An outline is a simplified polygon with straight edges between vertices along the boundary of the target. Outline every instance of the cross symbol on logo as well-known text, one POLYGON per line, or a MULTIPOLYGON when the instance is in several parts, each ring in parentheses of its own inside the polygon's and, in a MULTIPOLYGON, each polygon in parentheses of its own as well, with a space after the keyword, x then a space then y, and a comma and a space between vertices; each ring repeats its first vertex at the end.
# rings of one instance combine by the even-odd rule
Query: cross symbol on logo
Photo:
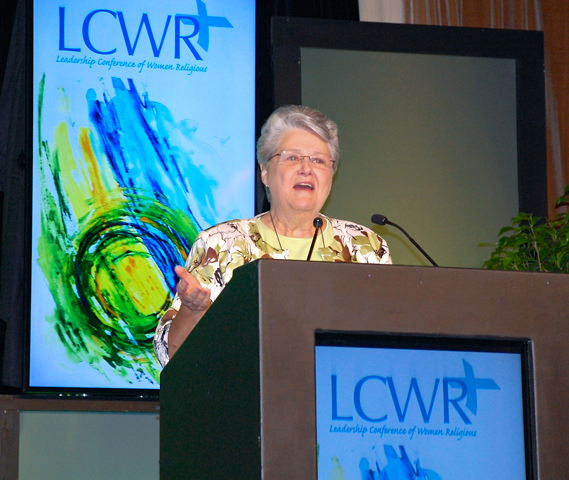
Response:
POLYGON ((467 389, 467 395, 466 406, 475 416, 477 412, 477 390, 500 390, 500 388, 495 381, 489 378, 475 378, 472 365, 463 359, 463 364, 466 377, 457 379, 465 382, 467 389))
MULTIPOLYGON (((198 21, 199 27, 198 44, 207 52, 209 48, 209 27, 233 28, 233 25, 228 21, 226 17, 212 16, 208 16, 206 5, 202 0, 196 0, 198 12, 198 15, 188 15, 189 17, 193 17, 198 21)), ((182 18, 181 22, 187 25, 193 22, 190 20, 182 18)))

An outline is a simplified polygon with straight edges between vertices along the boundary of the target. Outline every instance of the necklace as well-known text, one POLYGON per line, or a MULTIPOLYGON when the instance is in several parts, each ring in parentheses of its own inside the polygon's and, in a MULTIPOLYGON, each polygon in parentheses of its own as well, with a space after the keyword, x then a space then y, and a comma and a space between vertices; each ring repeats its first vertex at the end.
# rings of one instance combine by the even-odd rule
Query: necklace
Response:
MULTIPOLYGON (((278 234, 274 220, 271 212, 269 210, 269 214, 273 228, 277 238, 278 243, 281 250, 284 250, 280 241, 280 238, 278 234)), ((326 247, 324 240, 324 235, 321 233, 323 248, 327 248, 326 247)))
POLYGON ((270 218, 274 229, 275 234, 276 234, 280 249, 283 250, 282 244, 281 244, 279 236, 277 231, 276 226, 273 219, 272 213, 269 211, 270 218))

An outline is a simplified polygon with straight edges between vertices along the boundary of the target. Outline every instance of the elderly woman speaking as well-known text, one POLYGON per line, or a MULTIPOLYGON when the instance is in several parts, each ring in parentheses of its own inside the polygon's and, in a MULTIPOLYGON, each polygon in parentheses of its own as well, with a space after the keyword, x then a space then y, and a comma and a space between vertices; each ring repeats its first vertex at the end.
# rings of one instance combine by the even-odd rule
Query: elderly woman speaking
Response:
POLYGON ((194 243, 185 267, 176 266, 175 271, 180 279, 173 304, 160 321, 154 339, 156 355, 162 366, 167 363, 232 277, 234 269, 251 261, 262 258, 305 260, 310 253, 310 260, 317 261, 371 263, 391 263, 388 247, 384 240, 368 228, 352 223, 325 217, 320 212, 331 190, 333 176, 338 166, 339 148, 336 124, 319 111, 305 106, 286 106, 276 110, 264 124, 257 145, 257 158, 271 207, 269 211, 250 219, 227 221, 201 232, 194 243))

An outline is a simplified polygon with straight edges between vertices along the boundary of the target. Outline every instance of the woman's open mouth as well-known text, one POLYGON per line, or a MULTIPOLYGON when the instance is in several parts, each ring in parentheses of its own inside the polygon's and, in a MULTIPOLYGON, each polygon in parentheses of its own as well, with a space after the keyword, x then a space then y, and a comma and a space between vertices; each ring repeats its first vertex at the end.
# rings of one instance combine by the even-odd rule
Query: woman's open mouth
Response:
POLYGON ((314 190, 314 186, 310 183, 306 182, 302 182, 294 185, 293 189, 308 190, 314 190))

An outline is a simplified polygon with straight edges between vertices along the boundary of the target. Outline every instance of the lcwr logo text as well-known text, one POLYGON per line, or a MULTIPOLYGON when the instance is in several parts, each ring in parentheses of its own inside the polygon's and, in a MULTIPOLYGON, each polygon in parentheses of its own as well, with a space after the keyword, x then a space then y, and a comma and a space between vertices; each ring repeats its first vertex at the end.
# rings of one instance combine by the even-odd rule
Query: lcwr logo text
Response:
MULTIPOLYGON (((424 423, 429 423, 435 406, 441 379, 435 379, 430 398, 427 406, 415 377, 412 377, 403 408, 397 394, 393 377, 386 377, 371 375, 359 380, 354 388, 353 397, 353 403, 355 411, 359 417, 365 421, 374 423, 385 422, 388 418, 387 414, 377 417, 371 417, 364 409, 362 405, 362 388, 368 383, 374 382, 387 388, 399 421, 404 423, 414 393, 424 423)), ((477 390, 501 390, 494 380, 488 379, 475 378, 473 368, 469 363, 463 360, 465 376, 461 378, 443 377, 442 382, 442 405, 445 425, 450 423, 450 417, 451 407, 455 410, 464 423, 468 425, 473 424, 459 403, 466 399, 465 407, 475 416, 477 412, 477 390), (451 398, 452 393, 459 389, 458 395, 451 398)), ((332 403, 332 420, 343 421, 353 421, 352 412, 343 411, 339 413, 337 400, 338 382, 337 375, 331 375, 332 403)))
MULTIPOLYGON (((118 51, 116 47, 110 50, 101 50, 97 45, 96 37, 89 27, 94 16, 106 16, 109 20, 107 29, 120 28, 127 53, 132 57, 135 53, 143 28, 146 30, 154 57, 160 57, 169 30, 172 22, 172 15, 167 15, 162 28, 153 30, 147 13, 143 13, 135 36, 127 30, 124 13, 120 11, 115 11, 104 9, 96 9, 87 14, 82 24, 81 31, 84 44, 93 53, 101 55, 111 55, 118 51), (159 43, 154 32, 161 34, 159 43)), ((207 52, 209 48, 209 27, 234 28, 226 17, 208 16, 205 3, 201 0, 196 0, 198 11, 197 15, 179 14, 174 14, 174 37, 173 41, 174 53, 174 58, 180 59, 182 42, 186 45, 196 60, 203 60, 201 56, 190 39, 197 37, 197 44, 207 52), (190 31, 183 31, 182 25, 189 26, 190 31)), ((81 52, 81 48, 76 46, 71 47, 66 44, 65 37, 66 29, 65 14, 65 7, 59 7, 59 51, 81 52)))

